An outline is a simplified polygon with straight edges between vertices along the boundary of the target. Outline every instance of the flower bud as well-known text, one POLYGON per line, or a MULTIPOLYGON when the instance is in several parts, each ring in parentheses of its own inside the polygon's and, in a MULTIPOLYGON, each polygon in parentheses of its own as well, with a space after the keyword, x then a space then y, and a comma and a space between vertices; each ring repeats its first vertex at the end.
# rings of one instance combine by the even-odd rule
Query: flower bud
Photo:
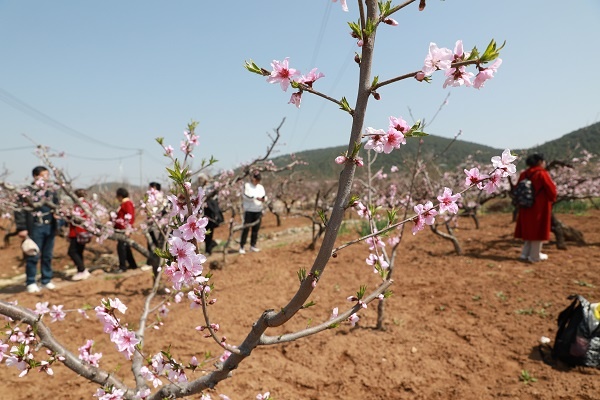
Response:
POLYGON ((425 78, 425 73, 421 71, 420 71, 415 75, 415 79, 420 82, 424 80, 425 78))

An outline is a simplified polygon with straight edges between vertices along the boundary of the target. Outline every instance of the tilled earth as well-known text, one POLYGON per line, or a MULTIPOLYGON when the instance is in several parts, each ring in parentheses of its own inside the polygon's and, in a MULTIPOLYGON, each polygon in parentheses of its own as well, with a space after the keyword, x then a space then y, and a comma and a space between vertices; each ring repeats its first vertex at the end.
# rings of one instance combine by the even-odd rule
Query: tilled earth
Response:
MULTIPOLYGON (((233 377, 207 392, 215 399, 220 393, 235 399, 252 399, 268 390, 277 399, 600 399, 599 370, 545 364, 537 351, 540 336, 555 337, 557 314, 569 304, 567 296, 577 292, 592 301, 599 301, 600 211, 592 210, 583 215, 559 215, 560 220, 581 230, 588 244, 559 251, 553 243, 544 246, 550 260, 533 265, 517 261, 521 243, 511 237, 514 227, 509 214, 489 214, 480 217, 481 227, 477 230, 471 220, 461 219, 456 232, 465 254, 455 255, 451 243, 425 230, 414 236, 407 230, 395 265, 393 295, 385 304, 384 330, 375 330, 378 304, 373 303, 361 313, 356 329, 347 324, 294 342, 259 348, 233 372, 233 377)), ((268 215, 262 225, 259 253, 229 254, 223 266, 223 253, 215 253, 208 261, 219 261, 224 268, 213 271, 217 303, 210 308, 212 322, 218 322, 229 343, 241 343, 263 310, 283 308, 298 288, 297 271, 302 268, 309 270, 316 253, 307 249, 310 229, 306 218, 284 218, 282 226, 276 226, 274 217, 268 215)), ((116 276, 97 269, 87 281, 71 282, 67 277, 74 272, 66 255, 67 243, 57 237, 55 265, 58 289, 37 294, 24 293, 21 258, 16 239, 0 252, 1 299, 15 301, 29 309, 42 300, 73 310, 87 305, 98 306, 100 299, 119 297, 129 308, 123 319, 133 327, 151 283, 151 272, 139 270, 116 276)), ((334 306, 344 310, 351 305, 346 299, 364 285, 372 289, 379 280, 364 260, 369 253, 365 244, 358 244, 341 251, 325 270, 311 299, 317 304, 305 310, 285 326, 266 332, 272 335, 299 330, 328 320, 334 306)), ((202 359, 207 351, 212 355, 204 370, 210 370, 212 361, 222 353, 219 347, 193 328, 203 324, 201 312, 190 308, 186 300, 178 304, 173 301, 160 329, 147 332, 144 352, 150 356, 167 347, 177 360, 187 364, 192 356, 202 359)), ((4 400, 31 399, 91 399, 96 387, 60 365, 54 365, 54 377, 34 371, 19 379, 17 369, 0 365, 0 398, 4 400)), ((94 351, 104 353, 99 366, 133 384, 129 362, 116 351, 91 310, 87 319, 72 311, 63 322, 49 323, 56 337, 74 354, 87 338, 95 339, 94 351)), ((351 226, 342 239, 357 237, 351 226)), ((215 237, 223 238, 219 227, 215 237)))

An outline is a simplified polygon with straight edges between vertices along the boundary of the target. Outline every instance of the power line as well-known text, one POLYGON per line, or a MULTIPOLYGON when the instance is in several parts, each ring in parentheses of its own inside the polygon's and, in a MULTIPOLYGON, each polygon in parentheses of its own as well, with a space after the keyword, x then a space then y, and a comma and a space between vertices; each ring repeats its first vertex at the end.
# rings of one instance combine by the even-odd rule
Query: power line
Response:
MULTIPOLYGON (((76 155, 59 150, 51 148, 48 149, 58 153, 61 153, 70 158, 81 159, 95 161, 111 161, 130 158, 134 157, 138 157, 140 155, 139 151, 133 154, 128 155, 124 156, 108 157, 103 158, 99 157, 92 157, 76 155)), ((37 146, 30 145, 28 146, 24 146, 2 149, 0 147, 0 152, 12 151, 25 150, 33 150, 37 148, 37 146)))
POLYGON ((67 134, 89 142, 93 142, 106 147, 122 150, 140 150, 138 149, 118 146, 100 141, 93 137, 87 135, 68 126, 36 109, 8 92, 0 87, 0 99, 7 104, 16 109, 41 122, 67 134))
MULTIPOLYGON (((330 89, 331 94, 337 87, 340 81, 342 76, 350 65, 354 63, 352 55, 355 51, 355 44, 353 43, 348 54, 344 59, 344 61, 340 68, 339 72, 336 74, 336 78, 332 85, 330 89)), ((321 115, 325 107, 328 103, 327 101, 323 100, 321 105, 311 124, 301 140, 300 146, 304 145, 306 139, 310 134, 315 126, 321 115)))
MULTIPOLYGON (((332 2, 328 2, 326 5, 326 10, 323 16, 318 34, 317 35, 316 42, 308 69, 309 70, 314 67, 318 54, 320 50, 324 35, 329 19, 331 12, 332 6, 332 2)), ((292 133, 290 137, 290 144, 292 143, 298 126, 298 122, 300 118, 301 114, 301 109, 297 110, 295 121, 292 129, 292 133)))
POLYGON ((331 11, 332 6, 332 2, 328 2, 326 8, 326 12, 324 13, 319 32, 317 36, 317 40, 316 45, 313 51, 313 54, 309 68, 312 68, 316 62, 316 59, 321 47, 322 41, 328 22, 331 11))
POLYGON ((137 153, 129 155, 117 157, 103 158, 92 157, 78 156, 66 153, 65 154, 66 156, 70 158, 87 160, 94 161, 111 161, 125 159, 139 156, 139 153, 137 153))
POLYGON ((0 149, 0 152, 11 151, 21 150, 28 149, 34 149, 35 147, 36 146, 28 145, 30 146, 26 146, 16 147, 12 148, 0 149))

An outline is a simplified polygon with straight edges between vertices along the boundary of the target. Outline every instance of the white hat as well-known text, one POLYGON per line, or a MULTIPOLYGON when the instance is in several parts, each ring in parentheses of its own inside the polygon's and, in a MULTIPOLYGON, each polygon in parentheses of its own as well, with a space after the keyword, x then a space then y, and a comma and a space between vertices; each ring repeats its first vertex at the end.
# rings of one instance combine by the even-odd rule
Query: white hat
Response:
POLYGON ((27 237, 22 243, 21 248, 24 254, 28 256, 33 256, 38 255, 40 251, 38 246, 31 238, 27 237))

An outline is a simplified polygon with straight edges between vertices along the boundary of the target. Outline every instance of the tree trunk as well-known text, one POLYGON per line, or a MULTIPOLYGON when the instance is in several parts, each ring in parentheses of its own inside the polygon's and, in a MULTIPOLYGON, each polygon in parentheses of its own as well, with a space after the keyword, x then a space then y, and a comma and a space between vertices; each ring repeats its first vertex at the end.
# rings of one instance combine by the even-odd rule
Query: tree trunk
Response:
POLYGON ((551 231, 555 234, 556 240, 556 244, 557 248, 562 250, 566 250, 567 248, 566 242, 569 241, 574 242, 579 245, 585 245, 586 243, 582 232, 574 228, 563 223, 552 213, 551 227, 551 231))

